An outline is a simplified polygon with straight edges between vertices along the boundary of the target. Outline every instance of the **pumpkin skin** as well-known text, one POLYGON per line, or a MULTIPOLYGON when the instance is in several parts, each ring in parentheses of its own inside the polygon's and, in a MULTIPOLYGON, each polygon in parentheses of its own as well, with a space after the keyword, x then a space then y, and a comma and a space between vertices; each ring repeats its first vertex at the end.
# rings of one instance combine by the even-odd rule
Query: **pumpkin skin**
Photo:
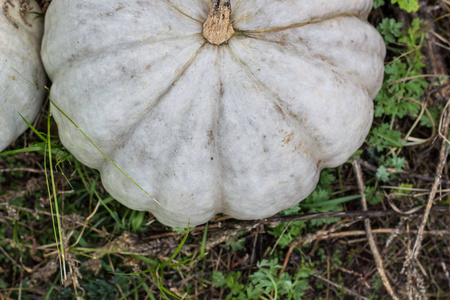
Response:
POLYGON ((45 67, 53 83, 50 97, 110 159, 146 191, 159 201, 160 205, 129 180, 96 149, 63 114, 53 109, 62 142, 81 162, 100 171, 103 184, 115 199, 133 209, 150 211, 164 224, 178 227, 193 226, 206 222, 217 213, 224 213, 239 219, 255 219, 267 217, 296 204, 309 195, 317 183, 321 169, 341 165, 362 145, 371 125, 373 110, 372 100, 381 86, 385 47, 379 34, 366 20, 372 5, 371 0, 333 0, 321 1, 299 0, 232 0, 232 24, 236 32, 226 43, 219 46, 209 43, 203 36, 202 27, 213 4, 207 0, 130 1, 54 0, 47 11, 42 56, 45 67))
MULTIPOLYGON (((42 89, 46 81, 46 75, 40 57, 40 49, 44 23, 42 18, 36 19, 31 15, 22 18, 20 14, 20 2, 15 0, 10 2, 15 5, 13 6, 7 3, 2 4, 4 10, 6 6, 9 20, 4 11, 0 12, 0 57, 0 84, 1 88, 0 95, 0 151, 4 150, 12 141, 25 131, 28 127, 21 117, 20 114, 30 123, 34 120, 42 104, 45 94, 42 89)), ((31 8, 33 12, 40 12, 40 6, 34 1, 30 1, 31 8)))

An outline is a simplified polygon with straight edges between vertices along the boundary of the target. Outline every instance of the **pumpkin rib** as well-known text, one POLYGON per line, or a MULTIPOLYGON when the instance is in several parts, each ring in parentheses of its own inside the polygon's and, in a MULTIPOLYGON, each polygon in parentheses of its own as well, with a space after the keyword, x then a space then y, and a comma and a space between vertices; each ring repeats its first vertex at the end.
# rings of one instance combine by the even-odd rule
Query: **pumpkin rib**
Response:
MULTIPOLYGON (((217 185, 220 180, 220 175, 217 168, 219 162, 214 145, 217 139, 211 142, 206 128, 210 129, 216 115, 216 109, 209 105, 217 103, 217 98, 211 95, 220 95, 219 80, 214 80, 220 75, 216 73, 212 74, 205 79, 211 83, 198 89, 198 93, 186 93, 185 88, 192 85, 200 86, 201 77, 197 77, 192 81, 193 72, 209 70, 211 66, 207 63, 217 60, 216 53, 205 53, 199 57, 201 61, 195 60, 187 71, 191 75, 182 77, 177 85, 172 89, 168 95, 173 101, 163 102, 155 109, 133 133, 129 141, 120 152, 116 152, 112 158, 120 165, 125 164, 124 171, 132 177, 137 176, 143 180, 142 186, 157 199, 163 199, 157 209, 162 211, 158 215, 178 221, 182 218, 172 211, 180 208, 187 213, 200 204, 195 202, 196 198, 205 203, 203 209, 197 208, 212 216, 218 208, 211 209, 211 200, 221 196, 217 185), (209 170, 206 175, 200 176, 203 164, 209 170), (208 189, 214 191, 214 197, 206 197, 208 189), (134 157, 125 157, 122 153, 131 151, 134 157), (194 203, 188 204, 192 193, 186 193, 192 189, 194 203), (141 170, 137 167, 142 166, 142 161, 146 161, 147 167, 141 170), (193 147, 188 157, 184 150, 193 147), (172 123, 172 115, 178 116, 177 121, 172 123), (143 142, 144 138, 155 142, 149 143, 143 142), (202 112, 208 112, 201 114, 203 118, 196 118, 202 112), (175 185, 176 178, 182 182, 175 185), (174 186, 168 190, 167 185, 174 186), (214 160, 210 160, 210 156, 214 156, 214 160), (186 178, 187 183, 180 178, 186 178), (181 199, 186 202, 180 204, 181 199), (194 163, 200 160, 201 164, 194 163), (167 162, 161 165, 161 161, 167 162), (182 161, 186 163, 181 166, 182 161)), ((146 199, 125 180, 115 181, 115 177, 120 175, 111 165, 107 164, 101 170, 105 184, 109 189, 113 184, 114 197, 127 205, 134 200, 141 205, 146 199), (124 194, 131 189, 132 193, 124 194)), ((216 48, 208 46, 207 50, 216 48)), ((152 204, 148 209, 157 205, 152 204)), ((195 221, 193 216, 191 224, 195 221)))
MULTIPOLYGON (((228 48, 233 57, 237 60, 245 71, 248 77, 263 90, 266 96, 265 98, 273 103, 275 110, 279 112, 284 118, 288 120, 292 127, 296 128, 297 132, 301 137, 302 144, 306 144, 315 148, 316 149, 320 149, 319 142, 318 140, 311 136, 311 134, 305 130, 304 125, 292 111, 285 104, 286 102, 281 99, 280 95, 271 90, 268 86, 262 83, 250 70, 247 63, 242 59, 239 56, 236 51, 234 51, 230 45, 228 48)), ((314 160, 318 161, 320 158, 315 156, 321 156, 321 151, 316 151, 318 152, 314 152, 314 160)), ((236 40, 233 40, 233 44, 237 42, 236 40)))
MULTIPOLYGON (((223 183, 223 179, 225 176, 225 168, 224 159, 222 153, 219 149, 220 147, 216 144, 220 139, 219 129, 221 124, 219 123, 220 119, 221 105, 224 92, 223 87, 223 74, 219 69, 219 84, 218 97, 217 101, 214 101, 214 128, 211 129, 212 136, 210 140, 214 143, 215 155, 217 160, 216 165, 217 163, 219 169, 218 182, 219 189, 217 193, 218 195, 216 201, 215 210, 215 214, 219 213, 225 210, 226 205, 225 201, 226 199, 225 194, 226 196, 225 188, 223 183)), ((215 65, 219 65, 221 55, 218 53, 216 55, 215 65)), ((218 47, 210 46, 215 48, 217 52, 224 52, 225 47, 218 47)))
MULTIPOLYGON (((111 63, 111 59, 103 55, 79 62, 74 62, 70 68, 62 69, 52 86, 51 97, 58 100, 57 105, 70 116, 73 121, 109 156, 111 144, 121 140, 128 128, 126 124, 133 122, 155 102, 157 96, 174 83, 176 76, 175 71, 185 65, 194 54, 204 43, 204 39, 199 36, 193 41, 188 37, 181 45, 181 50, 175 41, 165 45, 155 44, 142 46, 139 51, 135 49, 135 54, 133 58, 127 59, 127 52, 119 52, 114 56, 116 63, 111 63), (145 63, 140 63, 141 58, 148 53, 159 51, 161 55, 154 55, 145 63), (160 47, 174 49, 168 53, 176 52, 177 56, 166 56, 160 47), (121 71, 122 67, 130 64, 129 74, 121 71), (67 91, 78 89, 76 98, 67 91), (170 63, 175 69, 165 67, 170 63), (79 87, 74 86, 74 82, 81 83, 79 87), (104 103, 105 108, 99 107, 100 103, 104 103), (134 72, 135 79, 129 78, 134 72), (136 84, 141 85, 139 89, 135 88, 136 84), (100 76, 89 76, 95 73, 100 76), (127 113, 119 113, 125 109, 127 113), (78 98, 85 99, 81 102, 78 98), (149 72, 148 75, 141 72, 149 72), (177 61, 174 65, 173 60, 177 61), (109 120, 113 120, 112 124, 109 120)), ((99 161, 105 158, 91 145, 89 141, 76 132, 66 137, 62 137, 63 142, 79 160, 91 167, 97 168, 101 165, 99 161), (87 148, 89 155, 81 155, 87 148)), ((60 128, 64 122, 65 130, 72 130, 73 126, 59 112, 53 111, 60 128)))
POLYGON ((170 2, 172 6, 179 10, 184 14, 197 21, 202 24, 203 24, 207 17, 208 17, 208 13, 211 7, 211 0, 164 0, 170 2))
POLYGON ((291 29, 296 28, 322 23, 336 18, 345 17, 353 17, 358 19, 361 21, 366 21, 361 16, 354 14, 344 14, 346 13, 342 14, 327 16, 324 18, 306 22, 292 24, 287 26, 278 27, 259 30, 242 30, 237 27, 235 28, 236 30, 246 34, 259 33, 263 34, 264 33, 269 33, 282 31, 291 29))
MULTIPOLYGON (((320 158, 326 166, 330 166, 348 158, 341 158, 342 149, 352 149, 356 151, 363 141, 350 141, 342 139, 337 139, 335 134, 328 134, 327 129, 336 132, 342 125, 342 131, 355 130, 368 131, 370 123, 365 118, 369 116, 369 105, 372 101, 361 90, 359 85, 350 78, 342 77, 328 69, 316 66, 310 61, 298 55, 294 55, 284 48, 277 58, 280 49, 273 47, 268 47, 264 41, 242 39, 242 46, 237 37, 229 43, 242 60, 253 67, 251 71, 259 80, 264 79, 264 85, 270 90, 275 92, 283 103, 301 123, 302 129, 307 132, 307 137, 318 138, 320 148, 315 148, 318 153, 322 153, 320 158), (360 117, 347 120, 338 117, 339 112, 345 113, 349 109, 356 110, 358 104, 361 108, 360 117), (315 102, 330 106, 321 115, 316 111, 322 111, 315 102), (278 77, 263 76, 272 70, 277 70, 278 77), (295 90, 286 88, 289 82, 297 82, 295 90), (292 64, 298 67, 303 64, 304 71, 291 69, 292 64), (332 96, 336 94, 343 94, 339 102, 332 96), (259 53, 258 57, 251 56, 249 49, 253 53, 259 53), (322 70, 321 74, 309 70, 322 70), (313 89, 320 83, 321 89, 313 89), (267 49, 267 54, 259 49, 267 49), (276 65, 274 60, 271 56, 276 56, 276 65), (333 84, 329 84, 337 80, 341 81, 333 84), (363 126, 360 130, 359 126, 363 126)), ((312 142, 307 140, 312 148, 312 142)))
POLYGON ((223 79, 225 99, 221 102, 221 121, 220 132, 224 133, 220 139, 222 155, 227 166, 224 180, 226 195, 226 207, 221 212, 243 219, 266 217, 288 206, 293 205, 308 194, 313 189, 318 177, 317 161, 311 154, 315 151, 309 151, 307 147, 299 147, 293 138, 289 143, 288 138, 297 130, 279 114, 269 101, 260 100, 268 97, 247 74, 237 60, 232 57, 230 51, 224 51, 221 60, 225 79, 223 79))
POLYGON ((166 2, 172 7, 182 15, 199 23, 203 24, 204 21, 199 20, 191 16, 183 11, 178 7, 175 5, 169 0, 162 0, 166 2))
POLYGON ((240 2, 238 6, 235 6, 233 17, 234 19, 233 26, 242 30, 255 30, 273 28, 278 28, 319 20, 330 18, 336 15, 344 14, 357 15, 359 19, 363 19, 367 17, 372 7, 372 0, 329 0, 325 1, 285 0, 281 1, 265 0, 248 0, 240 2))
MULTIPOLYGON (((339 67, 335 64, 341 62, 328 57, 319 55, 315 55, 311 54, 312 50, 310 47, 307 51, 301 52, 295 52, 294 49, 288 49, 284 51, 292 53, 292 56, 295 56, 304 58, 305 62, 312 61, 319 65, 328 69, 332 72, 338 74, 344 78, 348 78, 354 82, 359 83, 359 81, 355 74, 351 73, 344 69, 346 67, 345 64, 339 65, 339 67)), ((252 38, 269 43, 278 44, 283 47, 285 46, 283 42, 267 39, 262 38, 264 37, 256 37, 252 35, 248 35, 247 37, 252 38)), ((362 88, 369 94, 371 94, 369 90, 365 85, 361 85, 361 89, 362 88)), ((292 116, 295 116, 295 114, 291 113, 292 116)), ((366 53, 362 53, 368 56, 366 53)))
MULTIPOLYGON (((147 108, 145 112, 141 114, 141 116, 128 130, 125 134, 126 138, 122 140, 122 142, 115 145, 115 146, 111 151, 111 153, 114 153, 126 143, 127 143, 131 136, 130 132, 133 132, 142 122, 142 120, 146 119, 151 112, 155 108, 165 99, 167 99, 166 95, 167 96, 176 84, 182 77, 185 73, 188 68, 192 65, 199 55, 203 50, 207 44, 206 41, 203 45, 198 48, 196 52, 182 68, 179 73, 173 81, 156 99, 152 105, 147 108)), ((102 164, 109 162, 105 157, 102 164)))
MULTIPOLYGON (((127 51, 136 49, 137 48, 168 41, 186 39, 192 37, 199 36, 199 37, 203 35, 200 33, 193 34, 185 35, 181 36, 164 38, 159 40, 151 40, 137 41, 131 44, 129 43, 124 43, 116 45, 114 48, 108 47, 103 48, 97 51, 81 57, 74 59, 68 59, 66 63, 61 66, 57 68, 56 72, 50 72, 49 77, 54 81, 60 76, 59 72, 72 66, 73 63, 79 64, 92 59, 127 51)), ((44 61, 49 61, 51 60, 45 57, 44 61)), ((47 63, 47 68, 49 68, 48 65, 47 63)))
POLYGON ((91 3, 87 0, 58 0, 50 5, 46 14, 45 23, 46 32, 43 37, 42 48, 47 50, 41 55, 50 78, 55 77, 57 72, 62 66, 66 67, 67 61, 73 61, 88 56, 92 53, 116 49, 117 45, 128 43, 151 42, 151 40, 158 41, 174 37, 182 38, 189 35, 201 34, 202 25, 197 22, 186 17, 178 18, 179 12, 166 2, 160 1, 131 1, 125 2, 99 1, 91 3), (167 19, 172 17, 177 19, 177 23, 172 23, 167 19), (56 36, 65 37, 57 40, 56 36), (89 34, 81 33, 88 30, 89 34), (109 30, 114 30, 112 35, 109 30), (140 15, 135 17, 134 13, 140 15), (77 28, 75 30, 69 28, 77 28))
MULTIPOLYGON (((278 43, 284 47, 288 46, 298 50, 298 55, 307 57, 318 62, 321 60, 328 63, 330 67, 344 75, 348 74, 353 77, 354 82, 361 83, 361 87, 367 90, 368 94, 374 99, 381 83, 382 72, 376 74, 379 78, 375 83, 363 74, 373 73, 373 69, 383 69, 383 63, 385 54, 383 41, 375 29, 368 22, 364 21, 364 28, 358 28, 353 35, 347 35, 338 39, 333 38, 342 31, 355 28, 352 22, 354 18, 342 17, 329 24, 315 24, 309 29, 314 30, 322 30, 333 33, 324 38, 319 34, 319 38, 313 38, 308 35, 305 29, 301 30, 293 28, 285 34, 267 33, 251 34, 248 36, 264 41, 278 43), (369 41, 355 35, 362 31, 367 32, 371 36, 369 41), (350 51, 349 55, 342 56, 337 54, 343 51, 350 51), (326 50, 321 49, 324 43, 327 45, 326 50), (365 64, 358 63, 361 61, 367 62, 365 64), (378 49, 382 51, 375 51, 378 49)), ((293 51, 291 48, 286 51, 293 51)))

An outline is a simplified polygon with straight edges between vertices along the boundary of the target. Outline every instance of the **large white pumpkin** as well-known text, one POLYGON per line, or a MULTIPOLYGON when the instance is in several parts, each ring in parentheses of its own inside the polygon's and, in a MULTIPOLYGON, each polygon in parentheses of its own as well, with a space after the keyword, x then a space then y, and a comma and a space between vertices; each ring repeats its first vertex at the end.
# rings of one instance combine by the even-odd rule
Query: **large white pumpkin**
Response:
POLYGON ((0 11, 0 151, 4 150, 10 143, 28 128, 27 124, 23 120, 20 114, 30 123, 34 120, 41 106, 45 94, 43 90, 46 79, 45 72, 40 59, 40 49, 44 23, 42 18, 36 19, 34 15, 30 15, 29 11, 40 12, 40 9, 36 1, 27 1, 11 0, 2 2, 2 11, 0 11))
POLYGON ((385 47, 379 34, 366 20, 372 5, 372 0, 239 0, 231 1, 231 14, 228 0, 143 0, 139 1, 53 0, 47 12, 42 54, 45 67, 52 81, 51 98, 117 166, 160 203, 148 196, 129 180, 95 148, 64 115, 53 109, 62 142, 79 160, 101 172, 103 184, 113 197, 132 209, 151 211, 162 223, 172 226, 196 225, 207 221, 217 213, 224 213, 239 219, 256 219, 270 216, 301 201, 315 188, 321 169, 344 163, 362 144, 371 124, 373 109, 372 100, 381 86, 385 47), (225 42, 220 45, 209 43, 220 35, 225 42), (233 29, 226 23, 229 18, 233 29))

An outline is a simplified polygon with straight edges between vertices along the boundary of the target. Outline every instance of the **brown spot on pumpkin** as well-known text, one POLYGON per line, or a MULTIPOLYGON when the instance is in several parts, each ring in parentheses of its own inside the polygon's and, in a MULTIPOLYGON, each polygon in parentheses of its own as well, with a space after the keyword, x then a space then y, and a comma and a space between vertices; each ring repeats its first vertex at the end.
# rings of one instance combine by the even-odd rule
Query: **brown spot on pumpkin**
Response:
POLYGON ((286 136, 282 142, 282 146, 280 147, 283 147, 290 142, 292 138, 294 135, 294 133, 292 132, 286 136))
POLYGON ((10 75, 11 80, 14 80, 12 81, 16 80, 16 78, 13 74, 11 77, 10 75))
POLYGON ((287 45, 286 36, 287 35, 282 35, 277 42, 283 47, 285 47, 287 45))
POLYGON ((209 145, 214 142, 214 134, 213 130, 210 130, 208 133, 208 139, 209 137, 208 144, 209 145))
POLYGON ((313 57, 317 59, 322 61, 323 62, 335 67, 336 67, 336 66, 335 62, 331 59, 323 55, 319 54, 314 54, 313 57))
POLYGON ((145 71, 149 71, 151 67, 151 64, 149 64, 145 67, 145 71))
POLYGON ((320 168, 321 163, 322 165, 322 160, 319 160, 317 163, 317 168, 320 168))
POLYGON ((282 114, 283 121, 285 118, 285 114, 281 107, 277 104, 275 104, 275 107, 277 111, 281 116, 282 114))
POLYGON ((223 84, 221 81, 220 86, 220 90, 219 91, 220 97, 223 97, 224 93, 223 84))
POLYGON ((126 7, 122 4, 124 3, 120 3, 117 7, 113 8, 117 11, 120 10, 126 7))

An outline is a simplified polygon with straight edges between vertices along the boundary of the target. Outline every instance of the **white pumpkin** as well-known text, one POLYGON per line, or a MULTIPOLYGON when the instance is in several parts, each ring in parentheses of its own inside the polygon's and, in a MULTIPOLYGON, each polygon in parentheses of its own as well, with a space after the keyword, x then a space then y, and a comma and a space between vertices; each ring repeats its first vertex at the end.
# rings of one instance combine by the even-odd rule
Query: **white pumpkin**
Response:
POLYGON ((96 149, 65 116, 53 108, 62 142, 81 162, 100 171, 105 188, 120 202, 133 209, 151 211, 162 223, 172 226, 196 225, 207 221, 217 213, 224 213, 239 219, 254 219, 268 217, 301 201, 315 188, 321 169, 344 163, 362 144, 371 124, 373 109, 372 101, 382 82, 385 47, 379 34, 366 20, 372 5, 372 0, 234 0, 225 0, 143 0, 139 1, 53 0, 47 12, 42 54, 45 67, 53 83, 50 97, 111 160, 155 199, 148 196, 127 178, 96 149))
POLYGON ((2 9, 0 13, 0 125, 0 151, 4 150, 10 143, 28 128, 27 124, 23 120, 20 114, 30 123, 34 120, 42 104, 45 94, 43 90, 46 79, 45 72, 40 59, 40 49, 44 23, 42 18, 37 19, 28 12, 40 12, 39 5, 34 1, 27 1, 12 0, 3 2, 2 9))

